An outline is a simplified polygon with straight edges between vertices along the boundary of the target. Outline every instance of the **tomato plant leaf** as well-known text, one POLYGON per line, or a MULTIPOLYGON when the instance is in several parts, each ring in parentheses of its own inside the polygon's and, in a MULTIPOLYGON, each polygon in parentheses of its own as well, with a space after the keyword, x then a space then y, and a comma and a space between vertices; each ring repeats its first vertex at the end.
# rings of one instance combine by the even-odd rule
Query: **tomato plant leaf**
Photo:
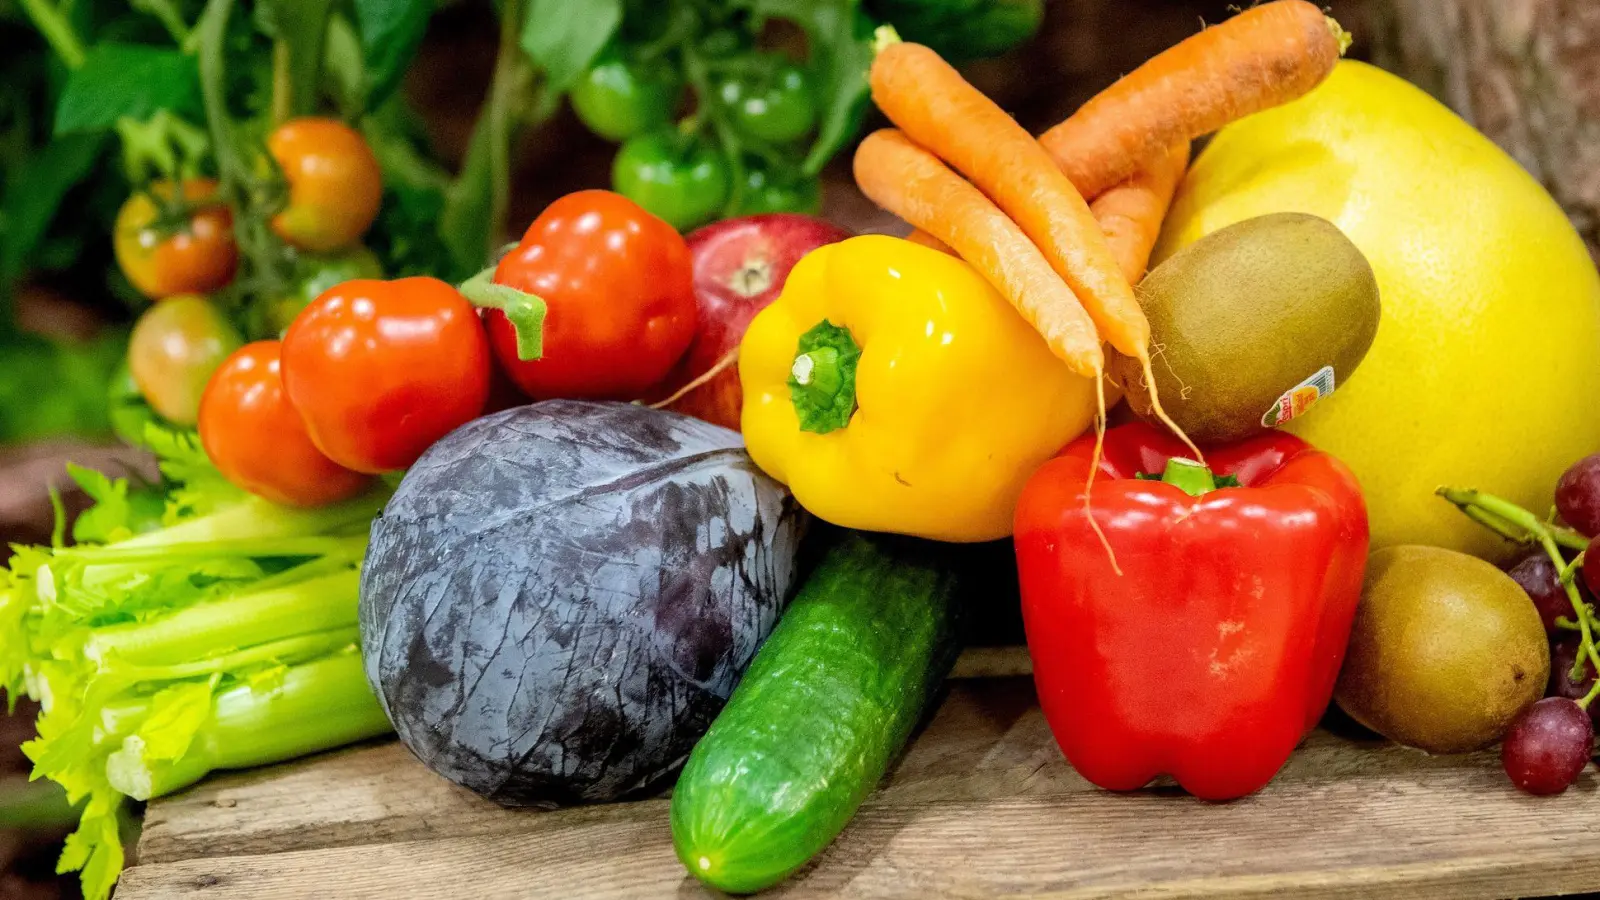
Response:
POLYGON ((757 18, 777 18, 792 22, 806 32, 808 40, 808 63, 821 105, 817 135, 800 168, 807 176, 816 175, 834 154, 853 139, 863 121, 870 97, 868 74, 873 56, 871 41, 875 23, 860 8, 859 0, 754 0, 750 7, 757 18))
POLYGON ((56 140, 6 173, 4 192, 0 197, 0 292, 21 274, 25 264, 47 230, 68 191, 89 175, 100 155, 106 136, 102 133, 70 135, 56 140))
POLYGON ((524 21, 520 44, 534 64, 543 71, 549 93, 559 94, 574 84, 618 30, 622 19, 622 0, 592 0, 583 4, 569 0, 530 0, 524 21))
POLYGON ((95 46, 88 52, 84 64, 69 75, 56 109, 55 132, 58 136, 74 133, 109 129, 121 118, 145 119, 163 108, 181 116, 199 110, 198 74, 194 58, 178 50, 139 44, 105 42, 95 46))
POLYGON ((368 81, 368 106, 375 107, 397 87, 404 72, 417 50, 435 6, 434 0, 354 0, 353 5, 360 34, 368 81))

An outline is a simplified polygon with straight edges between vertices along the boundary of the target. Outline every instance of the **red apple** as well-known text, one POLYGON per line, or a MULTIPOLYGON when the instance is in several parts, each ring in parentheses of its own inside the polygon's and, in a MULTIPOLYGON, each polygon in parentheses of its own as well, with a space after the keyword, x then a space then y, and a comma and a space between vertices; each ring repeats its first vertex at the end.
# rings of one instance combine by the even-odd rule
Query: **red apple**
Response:
MULTIPOLYGON (((667 398, 711 369, 739 344, 751 319, 778 296, 789 273, 798 260, 812 249, 850 237, 852 233, 823 220, 799 214, 777 213, 730 219, 704 226, 686 237, 693 261, 693 284, 698 303, 697 333, 683 358, 664 383, 658 396, 667 398)), ((736 366, 730 366, 672 403, 669 408, 737 431, 739 427, 743 396, 736 366)))

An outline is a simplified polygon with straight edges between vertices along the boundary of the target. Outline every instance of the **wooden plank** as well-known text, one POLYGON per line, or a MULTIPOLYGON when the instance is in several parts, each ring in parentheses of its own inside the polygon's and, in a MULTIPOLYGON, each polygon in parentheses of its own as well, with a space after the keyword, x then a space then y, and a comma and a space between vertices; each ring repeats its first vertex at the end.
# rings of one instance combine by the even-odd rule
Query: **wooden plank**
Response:
MULTIPOLYGON (((152 804, 147 813, 139 857, 148 864, 206 856, 238 855, 427 838, 432 835, 480 835, 561 827, 570 819, 586 822, 628 817, 628 806, 612 804, 550 813, 510 813, 428 772, 393 741, 342 750, 297 764, 214 778, 190 791, 152 804)), ((968 682, 954 685, 937 715, 885 782, 879 797, 919 802, 949 798, 996 799, 1093 791, 1064 761, 1056 747, 1025 679, 968 682)), ((1319 732, 1291 759, 1279 781, 1311 780, 1345 776, 1356 765, 1368 776, 1408 772, 1420 766, 1482 769, 1493 764, 1473 757, 1430 758, 1388 744, 1373 744, 1355 753, 1349 743, 1319 732)))
MULTIPOLYGON (((1204 804, 1166 785, 1123 796, 1097 791, 1072 772, 1055 747, 1025 679, 957 683, 935 718, 846 833, 814 864, 771 896, 801 898, 1000 897, 1057 898, 1367 897, 1385 895, 1462 900, 1570 892, 1600 887, 1600 857, 1588 851, 1600 837, 1600 799, 1591 775, 1561 798, 1526 798, 1509 787, 1491 754, 1435 758, 1387 745, 1315 733, 1266 791, 1232 804, 1204 804)), ((124 877, 119 900, 207 895, 258 900, 305 897, 375 898, 412 895, 418 885, 444 886, 463 897, 554 897, 588 900, 707 896, 672 856, 665 799, 547 812, 502 810, 432 776, 393 742, 356 748, 295 765, 217 779, 150 807, 139 864, 124 877)))

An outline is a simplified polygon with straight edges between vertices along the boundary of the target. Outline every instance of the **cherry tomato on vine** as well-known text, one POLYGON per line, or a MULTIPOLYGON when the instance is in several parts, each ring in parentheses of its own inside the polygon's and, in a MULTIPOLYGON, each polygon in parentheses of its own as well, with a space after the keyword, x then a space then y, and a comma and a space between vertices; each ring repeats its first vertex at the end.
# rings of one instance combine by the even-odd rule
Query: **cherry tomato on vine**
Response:
POLYGON ((226 359, 213 375, 200 403, 199 428, 202 444, 212 462, 230 483, 275 503, 302 507, 319 506, 356 496, 368 486, 370 478, 337 465, 314 446, 298 413, 288 401, 281 378, 280 341, 261 341, 245 345, 226 359))
POLYGON ((157 300, 181 294, 214 292, 226 286, 234 276, 238 261, 230 210, 219 201, 210 202, 216 195, 217 183, 207 178, 184 179, 177 199, 171 181, 153 182, 148 191, 131 195, 120 208, 114 224, 113 249, 118 265, 134 287, 147 297, 157 300), (177 221, 171 221, 164 207, 171 205, 177 221))
POLYGON ((755 139, 772 143, 785 143, 802 138, 816 125, 817 109, 807 77, 799 67, 783 62, 768 75, 749 79, 728 79, 719 86, 719 97, 730 112, 735 127, 741 132, 755 139))
POLYGON ((278 127, 267 139, 267 149, 280 168, 288 185, 288 205, 271 220, 272 229, 284 240, 297 248, 317 252, 337 251, 358 241, 378 215, 382 192, 381 173, 376 159, 362 135, 337 119, 308 117, 291 120, 278 127))
POLYGON ((159 415, 175 425, 190 427, 197 423, 201 398, 209 378, 225 359, 243 343, 236 329, 212 303, 197 295, 184 295, 170 298, 152 307, 141 316, 130 334, 128 352, 129 371, 142 396, 159 415))
POLYGON ((524 392, 536 398, 635 399, 664 378, 687 348, 696 328, 697 306, 692 284, 692 260, 685 240, 669 225, 625 197, 607 191, 585 190, 562 197, 546 208, 496 268, 493 282, 544 299, 543 358, 525 362, 518 357, 515 329, 500 311, 489 311, 487 325, 501 366, 524 392))
POLYGON ((729 167, 722 155, 703 141, 682 137, 668 128, 630 138, 621 147, 613 162, 612 181, 616 191, 679 230, 686 230, 712 219, 726 204, 730 187, 729 167))
POLYGON ((371 250, 364 246, 357 247, 334 255, 319 256, 305 255, 299 259, 299 277, 289 293, 272 301, 267 310, 267 326, 274 333, 281 333, 287 329, 297 315, 324 292, 345 281, 361 279, 381 279, 384 274, 381 262, 371 250))
POLYGON ((669 78, 627 60, 614 50, 606 53, 581 76, 569 95, 574 112, 582 123, 593 133, 609 140, 619 141, 668 125, 675 110, 679 87, 669 78))
POLYGON ((776 179, 766 168, 752 167, 746 170, 743 190, 732 215, 738 216, 785 212, 817 215, 821 209, 821 185, 819 178, 800 176, 795 180, 787 181, 776 179))
POLYGON ((490 347, 477 312, 453 286, 434 278, 414 277, 391 281, 361 280, 343 282, 324 293, 296 318, 282 339, 285 388, 316 446, 330 458, 349 469, 374 474, 405 469, 443 435, 482 413, 490 387, 490 347))

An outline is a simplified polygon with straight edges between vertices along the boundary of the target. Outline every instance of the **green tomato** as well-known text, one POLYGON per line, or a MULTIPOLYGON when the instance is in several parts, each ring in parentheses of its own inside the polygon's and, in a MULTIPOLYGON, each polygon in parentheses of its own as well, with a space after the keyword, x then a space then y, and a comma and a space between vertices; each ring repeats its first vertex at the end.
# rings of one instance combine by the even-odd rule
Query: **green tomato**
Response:
POLYGON ((720 85, 719 92, 722 103, 729 111, 736 128, 750 137, 772 143, 785 143, 799 139, 812 130, 816 123, 817 110, 810 86, 803 70, 791 64, 784 63, 777 66, 768 77, 749 80, 729 79, 720 85))
POLYGON ((381 262, 369 248, 359 246, 335 255, 324 256, 305 254, 300 259, 300 278, 290 293, 271 302, 267 309, 267 329, 273 334, 280 334, 287 329, 299 312, 330 288, 350 280, 383 278, 384 274, 381 262))
POLYGON ((775 178, 765 169, 752 167, 746 171, 743 191, 735 215, 752 215, 781 212, 799 213, 816 216, 821 211, 821 191, 820 178, 801 176, 798 180, 785 181, 775 178))
POLYGON ((213 303, 197 295, 180 295, 154 303, 137 321, 129 337, 128 369, 141 394, 151 408, 166 421, 187 428, 196 425, 202 395, 212 374, 243 341, 231 322, 213 303))
POLYGON ((678 87, 668 79, 630 63, 613 52, 604 56, 582 75, 569 94, 574 112, 590 131, 608 140, 621 141, 665 125, 669 122, 676 106, 678 87))
POLYGON ((661 130, 632 138, 623 144, 613 162, 612 179, 614 189, 683 232, 708 221, 724 208, 730 189, 729 167, 722 155, 702 141, 686 142, 671 130, 661 130))

